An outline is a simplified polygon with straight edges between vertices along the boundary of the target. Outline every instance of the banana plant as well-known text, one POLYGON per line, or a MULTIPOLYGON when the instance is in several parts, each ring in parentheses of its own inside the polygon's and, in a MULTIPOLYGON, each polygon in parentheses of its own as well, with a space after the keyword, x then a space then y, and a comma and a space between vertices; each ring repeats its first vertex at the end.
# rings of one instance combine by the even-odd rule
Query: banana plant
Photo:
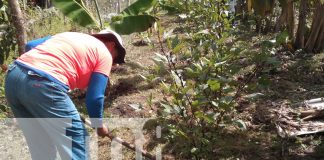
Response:
POLYGON ((157 0, 140 0, 136 1, 136 2, 132 4, 121 12, 121 14, 125 16, 138 15, 142 14, 151 9, 152 9, 152 8, 157 2, 157 0))
POLYGON ((117 16, 113 17, 111 22, 108 25, 110 28, 121 34, 130 34, 136 32, 141 32, 145 31, 152 26, 155 21, 156 21, 156 17, 152 16, 147 12, 154 7, 157 3, 157 0, 139 0, 134 3, 125 9, 117 16))
MULTIPOLYGON (((141 32, 145 31, 152 26, 152 24, 158 19, 154 16, 149 14, 150 9, 151 9, 157 4, 157 0, 138 0, 125 9, 117 16, 112 18, 112 21, 103 25, 114 30, 120 34, 130 34, 136 32, 141 32)), ((75 22, 85 27, 90 26, 94 26, 98 28, 103 28, 92 15, 90 11, 86 8, 82 1, 83 0, 53 0, 54 5, 63 12, 63 14, 71 18, 75 22)), ((97 10, 98 12, 98 7, 97 10)))
POLYGON ((99 27, 99 25, 97 21, 92 15, 90 11, 86 8, 82 1, 83 0, 53 0, 53 3, 56 8, 60 9, 61 12, 66 16, 70 18, 75 22, 84 27, 90 26, 94 26, 99 27))

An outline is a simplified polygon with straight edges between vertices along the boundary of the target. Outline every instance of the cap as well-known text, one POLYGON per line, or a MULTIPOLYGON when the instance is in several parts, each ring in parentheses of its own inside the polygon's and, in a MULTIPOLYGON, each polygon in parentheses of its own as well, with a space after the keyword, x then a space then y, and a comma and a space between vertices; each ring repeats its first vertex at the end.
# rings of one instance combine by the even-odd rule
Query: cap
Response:
POLYGON ((123 44, 123 43, 122 39, 120 35, 114 31, 110 29, 105 29, 97 33, 93 34, 91 34, 92 36, 97 37, 103 37, 101 36, 108 37, 112 36, 115 38, 113 38, 117 45, 118 51, 118 55, 115 61, 117 63, 125 63, 125 58, 126 50, 123 44))

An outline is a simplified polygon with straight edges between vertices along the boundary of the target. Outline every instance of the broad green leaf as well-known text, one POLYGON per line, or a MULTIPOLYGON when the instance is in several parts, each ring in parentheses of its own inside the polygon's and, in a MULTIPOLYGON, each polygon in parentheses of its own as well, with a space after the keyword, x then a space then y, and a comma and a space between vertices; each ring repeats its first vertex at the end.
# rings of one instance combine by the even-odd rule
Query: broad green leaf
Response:
POLYGON ((198 148, 195 147, 191 149, 191 153, 196 153, 194 152, 198 151, 198 148))
POLYGON ((181 78, 175 73, 177 72, 172 70, 172 72, 171 70, 172 76, 175 82, 178 86, 181 86, 182 82, 181 78))
POLYGON ((215 80, 208 80, 207 83, 213 92, 214 91, 218 91, 220 89, 220 85, 219 81, 215 80))
POLYGON ((156 22, 156 18, 152 16, 148 15, 139 15, 135 16, 128 16, 124 17, 119 21, 113 22, 110 24, 109 25, 110 28, 114 30, 118 33, 124 35, 130 34, 136 32, 141 32, 145 31, 149 28, 156 22))
POLYGON ((8 110, 8 106, 1 104, 0 105, 0 111, 5 112, 9 111, 8 110))
POLYGON ((179 43, 180 45, 180 40, 178 36, 176 36, 176 37, 172 39, 171 44, 171 46, 169 47, 175 48, 179 43))
POLYGON ((194 72, 191 68, 187 67, 186 69, 185 67, 185 75, 190 76, 188 77, 192 78, 197 76, 196 72, 194 72))
POLYGON ((53 2, 54 6, 61 10, 65 16, 69 17, 70 18, 75 22, 84 27, 92 25, 99 26, 97 22, 93 17, 89 11, 81 4, 74 0, 53 0, 53 2))
POLYGON ((172 49, 172 52, 175 54, 179 53, 182 49, 186 46, 185 43, 181 43, 179 44, 172 49))
POLYGON ((153 7, 157 2, 157 0, 139 0, 135 2, 121 12, 121 14, 126 16, 133 15, 133 16, 138 15, 141 13, 145 12, 146 11, 153 7))
POLYGON ((222 103, 228 105, 232 102, 233 98, 232 96, 225 96, 221 98, 220 101, 222 103))
POLYGON ((286 44, 289 39, 289 34, 287 30, 284 31, 280 33, 276 36, 276 40, 277 44, 286 44))
POLYGON ((160 103, 160 105, 165 109, 163 111, 168 114, 172 113, 172 109, 173 110, 171 106, 163 103, 160 103))
POLYGON ((82 7, 86 7, 85 6, 82 0, 74 0, 81 5, 82 7))
POLYGON ((155 53, 157 59, 159 59, 161 61, 166 63, 167 61, 168 63, 168 60, 166 56, 162 55, 159 53, 155 53))
POLYGON ((213 121, 213 118, 206 115, 204 115, 206 114, 200 111, 197 111, 194 113, 196 117, 204 120, 208 123, 213 123, 214 119, 213 121))

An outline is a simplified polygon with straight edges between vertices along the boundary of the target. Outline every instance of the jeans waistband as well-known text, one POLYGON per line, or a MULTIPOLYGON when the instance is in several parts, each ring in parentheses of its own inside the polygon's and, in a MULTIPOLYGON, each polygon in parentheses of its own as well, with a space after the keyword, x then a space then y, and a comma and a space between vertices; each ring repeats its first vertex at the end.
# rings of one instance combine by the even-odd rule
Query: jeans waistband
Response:
POLYGON ((56 83, 61 88, 66 91, 70 90, 69 89, 69 87, 58 80, 50 75, 42 71, 38 71, 38 70, 31 67, 25 65, 19 62, 15 61, 13 64, 20 68, 22 71, 31 76, 36 76, 37 78, 45 80, 56 83), (40 72, 42 73, 39 73, 40 72))

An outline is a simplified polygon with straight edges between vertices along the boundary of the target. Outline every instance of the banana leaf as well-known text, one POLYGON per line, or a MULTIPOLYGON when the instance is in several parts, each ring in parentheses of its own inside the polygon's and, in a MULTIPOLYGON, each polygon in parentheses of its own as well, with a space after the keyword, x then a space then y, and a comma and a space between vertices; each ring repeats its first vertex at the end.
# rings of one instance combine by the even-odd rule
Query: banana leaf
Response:
POLYGON ((128 16, 122 17, 122 19, 118 21, 110 23, 109 26, 110 28, 114 30, 118 33, 124 35, 130 34, 136 32, 141 32, 145 31, 149 28, 156 22, 156 18, 152 16, 148 15, 139 15, 135 16, 128 16))
POLYGON ((121 12, 122 15, 127 16, 131 15, 133 16, 138 15, 152 8, 157 2, 157 0, 139 0, 135 2, 121 12))
POLYGON ((65 16, 69 17, 70 18, 75 22, 84 27, 92 25, 99 26, 98 23, 88 10, 84 6, 81 0, 53 0, 53 2, 54 6, 61 10, 65 16), (81 5, 80 3, 81 1, 81 5))

